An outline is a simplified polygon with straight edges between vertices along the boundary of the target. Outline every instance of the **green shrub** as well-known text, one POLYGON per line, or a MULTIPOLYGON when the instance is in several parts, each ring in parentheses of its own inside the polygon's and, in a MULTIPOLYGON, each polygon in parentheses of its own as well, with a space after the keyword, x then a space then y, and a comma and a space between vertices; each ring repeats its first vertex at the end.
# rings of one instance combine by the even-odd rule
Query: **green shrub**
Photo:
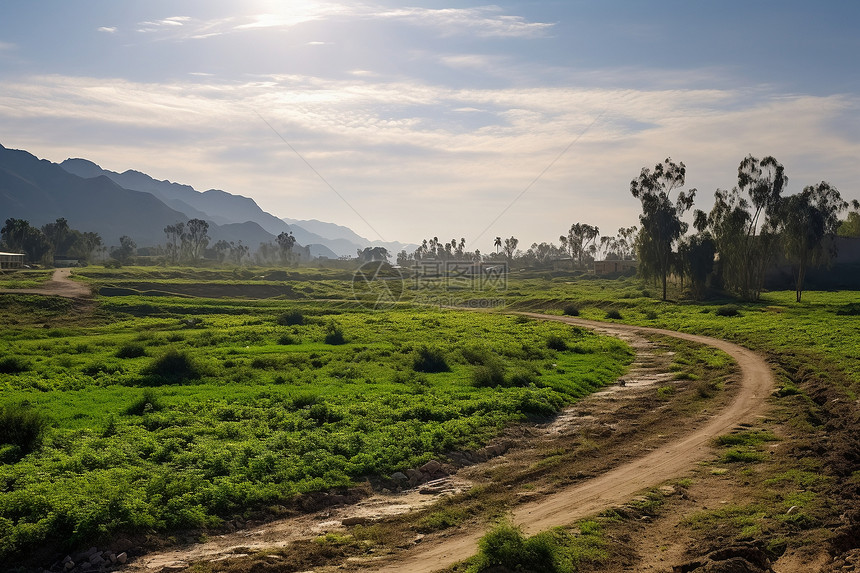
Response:
POLYGON ((305 324, 305 317, 300 311, 295 310, 289 311, 282 314, 275 320, 279 325, 286 326, 299 326, 305 324))
POLYGON ((42 413, 25 404, 7 405, 0 407, 0 444, 7 444, 17 448, 17 452, 10 451, 4 453, 8 456, 14 456, 15 452, 21 455, 28 453, 36 448, 40 442, 44 432, 48 425, 48 420, 42 413))
POLYGON ((292 406, 294 410, 298 410, 317 404, 320 400, 319 396, 314 394, 308 393, 304 393, 293 397, 292 400, 292 406))
POLYGON ((431 373, 446 372, 451 370, 446 360, 444 353, 439 349, 423 345, 415 351, 413 358, 413 369, 417 372, 431 373))
POLYGON ((7 374, 17 374, 29 370, 30 366, 26 361, 19 357, 15 356, 9 356, 0 359, 0 373, 7 374))
POLYGON ((645 318, 648 320, 654 320, 658 317, 657 313, 653 310, 650 310, 645 313, 645 318))
POLYGON ((343 331, 340 326, 335 323, 330 323, 327 328, 327 332, 324 341, 326 344, 333 345, 341 345, 345 343, 345 339, 343 331))
POLYGON ((137 344, 125 344, 116 351, 115 356, 122 359, 146 356, 146 351, 143 345, 137 344))
POLYGON ((575 304, 569 303, 563 306, 562 311, 564 315, 571 316, 579 316, 580 312, 579 308, 575 304))
POLYGON ((153 383, 178 383, 183 381, 196 379, 200 378, 202 374, 201 370, 195 362, 185 353, 181 353, 172 349, 156 359, 142 372, 150 378, 146 382, 153 383))
POLYGON ((506 385, 513 387, 526 387, 537 383, 537 376, 535 372, 522 368, 511 374, 506 385))
POLYGON ((504 365, 498 360, 493 360, 475 367, 472 373, 472 380, 474 385, 478 387, 497 387, 506 385, 504 365))
POLYGON ((280 345, 294 345, 300 343, 299 339, 290 334, 283 334, 278 337, 277 343, 280 345))
POLYGON ((546 341, 546 345, 548 349, 559 351, 564 351, 568 349, 568 345, 564 339, 557 335, 550 335, 546 341))
POLYGON ((129 415, 141 415, 145 413, 158 411, 162 409, 163 405, 161 402, 157 393, 151 389, 145 389, 140 397, 133 402, 125 409, 125 413, 129 415))
POLYGON ((727 304, 719 307, 715 311, 715 315, 719 316, 728 317, 732 317, 740 315, 739 308, 735 305, 731 304, 727 304))
POLYGON ((606 318, 609 319, 621 319, 622 317, 620 313, 617 309, 610 309, 606 314, 606 318))
POLYGON ((460 350, 461 354, 467 363, 474 365, 483 364, 493 359, 493 355, 487 347, 480 344, 476 344, 467 344, 460 350))
POLYGON ((548 573, 573 573, 577 568, 576 563, 582 560, 600 557, 599 550, 601 543, 600 532, 583 532, 581 538, 576 538, 560 529, 545 531, 529 538, 525 537, 519 528, 504 522, 495 527, 479 540, 479 553, 476 560, 476 566, 468 571, 482 571, 495 567, 499 567, 506 571, 516 571, 548 573))

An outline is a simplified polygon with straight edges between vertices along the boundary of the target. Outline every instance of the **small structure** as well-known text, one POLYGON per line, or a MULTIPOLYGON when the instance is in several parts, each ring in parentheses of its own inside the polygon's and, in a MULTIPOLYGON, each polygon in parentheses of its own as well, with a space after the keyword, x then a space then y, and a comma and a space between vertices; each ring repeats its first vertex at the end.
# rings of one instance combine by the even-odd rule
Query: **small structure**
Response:
POLYGON ((594 272, 596 276, 601 276, 625 273, 638 268, 638 261, 628 260, 603 260, 603 261, 594 261, 594 272))
POLYGON ((0 252, 0 269, 16 269, 24 267, 24 259, 25 255, 21 253, 14 253, 0 252))

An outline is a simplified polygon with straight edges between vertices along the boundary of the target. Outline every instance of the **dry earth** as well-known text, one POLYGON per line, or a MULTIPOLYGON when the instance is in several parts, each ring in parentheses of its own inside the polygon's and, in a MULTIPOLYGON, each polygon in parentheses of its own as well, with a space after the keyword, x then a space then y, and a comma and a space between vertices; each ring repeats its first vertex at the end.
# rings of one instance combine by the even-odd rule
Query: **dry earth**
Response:
POLYGON ((71 269, 67 268, 55 269, 51 279, 43 287, 24 289, 4 289, 0 290, 0 294, 34 294, 55 296, 59 296, 67 298, 84 298, 91 297, 92 293, 90 287, 84 284, 71 280, 71 269))

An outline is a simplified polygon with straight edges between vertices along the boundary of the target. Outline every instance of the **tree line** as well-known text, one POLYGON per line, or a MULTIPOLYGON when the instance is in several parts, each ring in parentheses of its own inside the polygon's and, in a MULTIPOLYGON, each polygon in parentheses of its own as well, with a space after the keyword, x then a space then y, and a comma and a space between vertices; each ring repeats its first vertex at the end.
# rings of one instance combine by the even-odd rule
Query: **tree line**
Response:
POLYGON ((61 256, 79 260, 90 260, 105 250, 100 234, 92 232, 82 232, 71 228, 65 218, 60 218, 39 228, 31 225, 26 219, 7 218, 0 232, 0 240, 2 248, 9 251, 24 253, 27 259, 32 262, 53 261, 54 256, 61 256))
MULTIPOLYGON (((860 215, 853 211, 844 223, 838 215, 849 207, 835 187, 825 181, 805 187, 796 195, 784 196, 789 181, 783 165, 770 156, 759 159, 749 155, 740 162, 737 172, 737 185, 730 190, 717 189, 714 195, 715 201, 709 212, 695 210, 692 214, 695 233, 686 236, 689 226, 682 218, 693 206, 697 189, 683 190, 687 171, 683 162, 676 163, 668 158, 651 169, 645 167, 630 184, 630 193, 641 202, 640 231, 636 244, 640 276, 657 279, 662 285, 662 297, 666 299, 668 278, 674 276, 687 283, 696 296, 701 295, 708 285, 729 291, 745 299, 756 300, 761 296, 766 273, 781 256, 792 265, 797 302, 801 300, 806 274, 812 266, 831 263, 836 254, 835 238, 841 229, 847 234, 860 226, 860 215)), ((855 211, 860 206, 855 200, 855 211)))

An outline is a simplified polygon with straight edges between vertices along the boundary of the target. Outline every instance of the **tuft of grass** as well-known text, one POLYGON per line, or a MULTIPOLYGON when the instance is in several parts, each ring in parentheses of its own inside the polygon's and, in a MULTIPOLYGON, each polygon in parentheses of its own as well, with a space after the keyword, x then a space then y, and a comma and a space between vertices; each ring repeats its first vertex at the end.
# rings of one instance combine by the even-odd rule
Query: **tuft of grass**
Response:
POLYGON ((277 324, 284 326, 300 326, 305 324, 305 317, 298 309, 280 314, 276 320, 277 324))
POLYGON ((418 521, 416 528, 419 532, 426 533, 448 529, 460 525, 468 516, 465 509, 453 507, 454 508, 446 508, 430 513, 418 521))
POLYGON ((584 521, 579 524, 579 535, 574 535, 560 528, 542 532, 529 538, 525 537, 520 529, 507 522, 502 522, 489 531, 479 542, 479 552, 468 572, 475 573, 497 567, 512 571, 528 571, 546 573, 573 573, 579 569, 579 564, 586 562, 596 563, 606 559, 607 554, 604 548, 606 543, 600 525, 593 521, 584 521))
POLYGON ((568 349, 568 345, 564 339, 557 335, 550 335, 546 340, 546 345, 548 349, 559 351, 565 351, 568 349))
POLYGON ((413 353, 413 370, 417 372, 432 373, 446 372, 450 371, 450 367, 447 362, 445 355, 440 349, 422 345, 413 353))
POLYGON ((718 445, 723 446, 757 446, 767 442, 779 441, 773 433, 765 431, 744 431, 735 433, 722 435, 717 438, 718 445))
POLYGON ((610 309, 606 314, 606 318, 609 319, 614 319, 618 320, 622 318, 621 314, 620 313, 617 309, 610 309))
POLYGON ((39 444, 48 425, 48 418, 40 412, 25 404, 10 405, 0 406, 0 444, 6 444, 14 447, 18 452, 4 452, 8 457, 12 453, 24 455, 34 450, 39 444))
POLYGON ((577 305, 570 303, 563 305, 562 312, 563 314, 569 316, 579 316, 580 311, 577 305))
POLYGON ((145 389, 140 397, 139 397, 126 408, 125 413, 129 415, 142 415, 145 413, 153 412, 161 410, 163 407, 158 394, 152 389, 145 389))
POLYGON ((292 335, 284 333, 286 334, 281 334, 278 338, 277 343, 280 345, 292 345, 299 344, 300 340, 292 335))
POLYGON ((327 331, 324 340, 325 344, 332 345, 342 345, 346 342, 343 330, 340 326, 333 322, 327 326, 327 331))
POLYGON ((658 388, 657 393, 657 397, 660 399, 667 399, 673 396, 676 392, 676 387, 669 385, 658 388))
POLYGON ((131 343, 130 344, 126 344, 120 347, 115 354, 116 357, 121 359, 134 358, 146 356, 146 351, 143 345, 131 343))
POLYGON ((721 461, 727 463, 757 463, 763 461, 765 458, 764 454, 758 452, 740 448, 729 448, 721 457, 721 461))
POLYGON ((5 374, 18 374, 26 371, 30 369, 30 365, 26 361, 19 357, 15 356, 8 356, 0 359, 0 373, 5 374))
POLYGON ((728 305, 723 305, 717 308, 714 312, 716 316, 728 317, 732 317, 740 315, 740 310, 736 305, 732 304, 726 304, 728 305))
POLYGON ((505 370, 503 363, 498 360, 493 360, 475 367, 472 373, 472 382, 477 387, 497 387, 506 385, 505 370))
POLYGON ((155 359, 143 372, 148 378, 147 382, 151 384, 168 383, 180 383, 184 381, 197 379, 202 376, 202 372, 199 366, 185 353, 178 352, 174 349, 170 349, 164 354, 155 359))

